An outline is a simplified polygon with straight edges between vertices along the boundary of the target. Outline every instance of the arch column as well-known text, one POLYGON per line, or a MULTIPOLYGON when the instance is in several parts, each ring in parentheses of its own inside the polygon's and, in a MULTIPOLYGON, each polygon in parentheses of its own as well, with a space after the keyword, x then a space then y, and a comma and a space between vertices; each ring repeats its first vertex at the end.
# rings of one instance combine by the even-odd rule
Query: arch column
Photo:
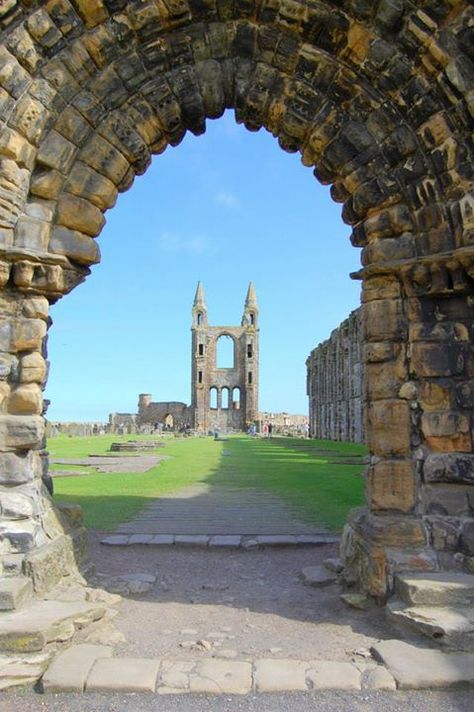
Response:
MULTIPOLYGON (((55 505, 43 481, 48 469, 48 459, 45 447, 45 427, 43 393, 48 371, 46 356, 47 329, 49 324, 49 302, 44 296, 24 292, 14 287, 5 287, 0 296, 0 461, 0 546, 1 574, 8 576, 26 575, 31 578, 35 592, 40 596, 66 576, 76 575, 85 550, 85 531, 81 528, 74 530, 69 524, 73 508, 64 507, 61 512, 55 505)), ((3 264, 6 273, 19 270, 18 265, 3 264)))
POLYGON ((474 472, 473 437, 474 373, 474 290, 471 276, 473 257, 463 250, 462 256, 453 254, 390 267, 366 269, 363 275, 363 315, 367 441, 370 453, 366 476, 367 509, 353 511, 344 533, 342 546, 346 580, 383 599, 392 589, 394 576, 402 571, 474 570, 474 531, 472 516, 474 472))

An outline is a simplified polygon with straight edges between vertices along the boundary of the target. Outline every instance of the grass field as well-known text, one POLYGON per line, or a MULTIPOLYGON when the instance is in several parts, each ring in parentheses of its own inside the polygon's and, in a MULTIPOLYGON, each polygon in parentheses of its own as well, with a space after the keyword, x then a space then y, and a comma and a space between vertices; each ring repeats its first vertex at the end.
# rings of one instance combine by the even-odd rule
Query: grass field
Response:
MULTIPOLYGON (((361 474, 363 470, 362 458, 366 451, 365 446, 327 441, 286 438, 261 439, 244 436, 234 436, 225 441, 215 441, 211 438, 166 439, 166 447, 155 451, 171 457, 146 473, 91 474, 81 477, 54 477, 56 499, 80 504, 84 508, 86 526, 111 530, 121 522, 129 520, 153 498, 197 482, 246 488, 253 487, 271 491, 290 503, 298 505, 308 520, 336 530, 341 528, 350 509, 363 503, 364 480, 361 474)), ((111 442, 131 438, 109 435, 90 438, 74 438, 59 436, 48 442, 51 457, 75 458, 108 453, 111 442)))

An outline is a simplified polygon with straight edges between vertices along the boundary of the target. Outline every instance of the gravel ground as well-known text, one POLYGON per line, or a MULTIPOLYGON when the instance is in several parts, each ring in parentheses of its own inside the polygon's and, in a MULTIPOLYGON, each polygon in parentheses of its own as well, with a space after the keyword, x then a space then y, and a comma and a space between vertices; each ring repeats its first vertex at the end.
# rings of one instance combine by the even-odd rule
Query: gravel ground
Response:
POLYGON ((337 548, 330 545, 306 548, 275 548, 256 551, 219 551, 195 549, 139 546, 129 547, 107 547, 99 543, 103 532, 90 532, 90 554, 97 572, 113 576, 126 573, 151 573, 157 576, 156 584, 148 594, 123 598, 114 625, 126 636, 126 642, 115 647, 116 655, 160 658, 199 659, 214 656, 243 658, 270 657, 304 659, 363 660, 355 651, 364 652, 376 640, 395 637, 394 631, 385 621, 383 610, 357 611, 347 608, 339 599, 340 588, 335 584, 317 590, 304 584, 299 576, 303 568, 321 563, 325 558, 337 555, 337 548), (208 642, 204 650, 194 644, 201 639, 208 642))
POLYGON ((206 696, 198 695, 160 697, 146 694, 138 695, 113 694, 107 695, 91 694, 81 695, 75 694, 43 696, 30 692, 22 694, 3 694, 0 704, 0 712, 37 712, 43 710, 50 712, 82 712, 86 709, 91 712, 298 712, 408 712, 472 712, 472 691, 466 690, 437 692, 429 691, 383 693, 348 693, 320 692, 316 695, 311 693, 270 694, 239 696, 206 696))

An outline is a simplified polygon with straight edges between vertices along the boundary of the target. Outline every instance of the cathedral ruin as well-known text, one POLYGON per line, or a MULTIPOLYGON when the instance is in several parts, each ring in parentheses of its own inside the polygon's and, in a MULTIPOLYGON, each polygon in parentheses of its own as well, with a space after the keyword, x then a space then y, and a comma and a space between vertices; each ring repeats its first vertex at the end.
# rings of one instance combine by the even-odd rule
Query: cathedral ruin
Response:
POLYGON ((201 433, 216 429, 220 431, 246 431, 251 424, 257 424, 261 418, 258 409, 259 373, 259 348, 258 305, 254 285, 249 283, 240 326, 211 326, 208 321, 208 312, 202 284, 198 282, 192 312, 192 393, 190 406, 182 402, 154 402, 150 394, 143 393, 139 395, 137 414, 117 413, 109 415, 109 422, 112 428, 122 427, 127 432, 137 429, 194 430, 201 433), (231 339, 231 364, 221 364, 219 360, 219 342, 231 339))
POLYGON ((253 284, 249 284, 240 326, 209 326, 203 287, 199 282, 196 292, 193 308, 192 347, 192 398, 191 409, 194 428, 199 431, 206 431, 215 427, 221 430, 245 430, 258 419, 259 359, 259 345, 258 308, 255 290, 253 284), (221 339, 231 339, 233 356, 230 367, 222 367, 218 358, 218 346, 221 339))

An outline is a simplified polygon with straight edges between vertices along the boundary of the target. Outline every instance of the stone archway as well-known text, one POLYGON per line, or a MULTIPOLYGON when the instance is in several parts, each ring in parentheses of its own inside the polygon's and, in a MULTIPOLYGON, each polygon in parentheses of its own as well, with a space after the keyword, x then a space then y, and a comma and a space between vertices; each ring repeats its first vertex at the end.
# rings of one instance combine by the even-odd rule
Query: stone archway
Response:
POLYGON ((299 151, 320 182, 331 184, 332 197, 343 204, 343 219, 352 225, 352 241, 362 252, 368 446, 367 509, 354 514, 345 530, 344 549, 346 578, 381 599, 390 591, 395 571, 474 565, 474 526, 469 498, 474 472, 472 407, 474 402, 472 329, 474 261, 471 122, 473 112, 471 47, 473 9, 466 0, 379 0, 233 2, 226 0, 54 0, 45 3, 10 1, 0 9, 3 42, 0 51, 0 202, 1 358, 0 473, 2 517, 0 546, 5 574, 29 573, 39 593, 54 581, 42 577, 52 560, 56 577, 74 568, 71 541, 40 480, 45 467, 42 388, 47 377, 46 342, 49 304, 73 289, 100 259, 97 241, 106 211, 148 166, 151 156, 179 143, 186 132, 203 133, 206 117, 218 118, 226 108, 235 108, 236 119, 254 131, 263 126, 275 135, 284 151, 299 151))

